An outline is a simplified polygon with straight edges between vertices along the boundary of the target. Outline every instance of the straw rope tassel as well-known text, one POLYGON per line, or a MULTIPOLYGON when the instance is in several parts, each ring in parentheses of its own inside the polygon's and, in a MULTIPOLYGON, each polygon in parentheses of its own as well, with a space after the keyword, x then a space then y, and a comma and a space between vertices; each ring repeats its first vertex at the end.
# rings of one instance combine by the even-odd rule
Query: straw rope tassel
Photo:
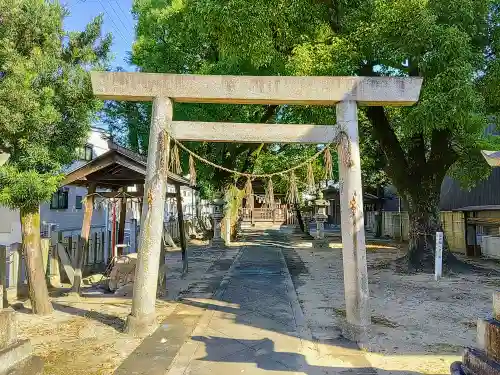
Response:
POLYGON ((314 192, 315 188, 315 181, 313 167, 312 163, 308 163, 307 170, 307 185, 309 192, 314 192))
POLYGON ((253 208, 254 204, 253 199, 253 191, 251 179, 252 178, 248 177, 245 186, 245 197, 246 201, 245 204, 245 208, 249 209, 253 208))
POLYGON ((189 158, 189 168, 190 182, 190 186, 196 186, 196 182, 197 176, 195 161, 192 155, 190 153, 189 158))
POLYGON ((287 202, 291 204, 295 204, 298 203, 298 190, 297 186, 296 177, 294 171, 290 171, 290 180, 287 195, 287 202))
POLYGON ((349 168, 352 167, 353 164, 351 156, 351 145, 349 137, 345 131, 341 131, 343 132, 340 132, 337 140, 338 147, 340 155, 340 159, 345 166, 349 168))
POLYGON ((268 204, 269 208, 274 209, 275 202, 274 201, 274 192, 272 178, 269 178, 268 181, 266 192, 266 203, 268 204))
POLYGON ((332 179, 333 171, 333 163, 332 156, 330 150, 331 149, 327 146, 325 149, 324 156, 325 180, 329 181, 330 180, 332 179))
POLYGON ((170 170, 175 173, 179 175, 183 174, 182 173, 182 168, 180 160, 179 151, 177 144, 177 143, 174 142, 171 153, 170 166, 170 170))

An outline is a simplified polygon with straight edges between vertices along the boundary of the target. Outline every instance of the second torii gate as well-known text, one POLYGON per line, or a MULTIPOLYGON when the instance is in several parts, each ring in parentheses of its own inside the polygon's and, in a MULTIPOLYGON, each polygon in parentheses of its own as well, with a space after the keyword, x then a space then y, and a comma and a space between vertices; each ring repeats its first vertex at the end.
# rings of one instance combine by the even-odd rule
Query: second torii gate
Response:
POLYGON ((282 77, 213 76, 114 72, 92 72, 92 82, 94 93, 103 99, 153 102, 144 198, 139 246, 132 310, 128 318, 126 330, 133 335, 145 336, 156 326, 155 304, 164 208, 169 148, 169 134, 178 140, 224 142, 293 143, 325 144, 334 139, 340 129, 347 134, 350 145, 350 159, 348 163, 339 162, 344 282, 347 322, 342 331, 346 337, 356 340, 370 324, 370 314, 364 226, 358 128, 357 106, 400 106, 411 105, 418 100, 422 83, 422 78, 382 77, 282 77), (336 105, 337 126, 317 125, 210 123, 205 122, 173 121, 173 102, 256 104, 336 105))

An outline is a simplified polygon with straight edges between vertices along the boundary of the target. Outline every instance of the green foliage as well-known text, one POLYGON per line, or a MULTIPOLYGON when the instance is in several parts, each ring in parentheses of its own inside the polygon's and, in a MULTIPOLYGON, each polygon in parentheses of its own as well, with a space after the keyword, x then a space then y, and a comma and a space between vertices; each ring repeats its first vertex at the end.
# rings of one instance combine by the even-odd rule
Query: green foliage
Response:
POLYGON ((13 209, 18 208, 27 212, 39 206, 40 201, 49 200, 52 192, 56 190, 62 178, 59 174, 43 173, 39 173, 34 170, 30 170, 22 171, 13 166, 3 166, 0 170, 0 202, 4 205, 13 209))
MULTIPOLYGON (((137 19, 137 36, 131 59, 142 71, 209 74, 266 75, 334 75, 419 76, 425 79, 419 103, 412 107, 360 110, 360 130, 364 186, 375 187, 391 181, 403 196, 416 196, 425 201, 422 191, 438 190, 445 173, 451 173, 467 186, 488 175, 488 170, 478 157, 478 149, 494 147, 483 130, 496 119, 500 104, 500 65, 496 56, 500 45, 499 0, 357 0, 353 1, 279 0, 254 1, 234 0, 135 0, 134 13, 137 19)), ((280 106, 268 117, 269 106, 252 106, 175 104, 175 118, 182 120, 301 123, 333 124, 335 119, 334 108, 280 106)), ((301 157, 314 152, 315 147, 270 145, 265 147, 233 144, 191 144, 192 148, 208 158, 226 166, 243 170, 269 171, 292 165, 301 157)), ((218 186, 230 183, 233 177, 201 166, 200 179, 204 186, 218 186)), ((284 189, 284 181, 277 181, 278 191, 284 189)))
POLYGON ((9 164, 1 169, 0 192, 1 202, 12 207, 23 207, 27 205, 34 208, 42 201, 47 200, 57 187, 58 179, 57 175, 62 167, 74 160, 77 148, 85 143, 93 116, 102 104, 93 97, 88 69, 105 67, 112 36, 101 37, 102 16, 94 19, 83 32, 66 33, 63 29, 63 21, 67 11, 56 2, 40 0, 0 0, 0 151, 10 154, 9 164))

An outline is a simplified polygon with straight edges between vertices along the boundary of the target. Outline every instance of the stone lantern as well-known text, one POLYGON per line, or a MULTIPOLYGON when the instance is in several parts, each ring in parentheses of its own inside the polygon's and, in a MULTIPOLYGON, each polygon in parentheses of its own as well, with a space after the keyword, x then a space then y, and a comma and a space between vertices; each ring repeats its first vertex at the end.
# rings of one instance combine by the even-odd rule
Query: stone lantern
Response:
POLYGON ((221 223, 224 216, 224 212, 225 200, 221 198, 217 198, 212 201, 213 208, 214 208, 212 216, 213 224, 213 237, 211 241, 211 246, 223 246, 225 243, 222 238, 221 231, 221 223))
POLYGON ((326 213, 326 207, 328 206, 328 202, 323 199, 323 193, 320 191, 317 198, 314 202, 314 206, 316 207, 316 213, 314 217, 315 218, 317 230, 316 229, 315 242, 316 246, 321 247, 328 247, 328 242, 325 238, 324 224, 328 217, 326 213))

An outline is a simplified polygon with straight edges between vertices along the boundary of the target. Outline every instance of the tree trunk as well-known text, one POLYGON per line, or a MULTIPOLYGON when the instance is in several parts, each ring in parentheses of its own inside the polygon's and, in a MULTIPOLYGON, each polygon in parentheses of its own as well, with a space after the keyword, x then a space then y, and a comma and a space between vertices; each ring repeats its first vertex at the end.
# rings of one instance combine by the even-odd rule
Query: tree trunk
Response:
POLYGON ((294 208, 295 208, 297 218, 301 231, 305 233, 305 226, 300 210, 299 204, 295 204, 294 208))
MULTIPOLYGON (((436 232, 443 232, 442 224, 440 218, 439 203, 440 195, 438 189, 427 189, 422 184, 420 190, 420 194, 412 196, 407 196, 409 219, 409 240, 408 251, 405 258, 409 272, 419 272, 434 273, 435 261, 436 232)), ((451 252, 445 241, 443 248, 443 271, 449 270, 456 264, 461 263, 451 252)))
POLYGON ((375 218, 376 220, 376 229, 375 236, 376 238, 380 238, 382 237, 383 227, 383 221, 382 223, 383 216, 383 212, 380 208, 378 209, 377 209, 375 218))
POLYGON ((43 263, 41 249, 40 226, 40 220, 39 207, 33 210, 21 209, 21 221, 22 233, 23 251, 26 263, 27 274, 29 295, 33 313, 40 315, 47 315, 53 313, 53 308, 49 300, 48 290, 45 278, 45 271, 43 268, 43 263))
POLYGON ((375 205, 376 211, 376 217, 375 215, 376 224, 375 237, 377 238, 381 238, 383 233, 382 234, 383 230, 382 226, 383 224, 382 220, 383 216, 384 194, 383 188, 381 186, 377 186, 377 197, 378 197, 377 201, 375 205))

